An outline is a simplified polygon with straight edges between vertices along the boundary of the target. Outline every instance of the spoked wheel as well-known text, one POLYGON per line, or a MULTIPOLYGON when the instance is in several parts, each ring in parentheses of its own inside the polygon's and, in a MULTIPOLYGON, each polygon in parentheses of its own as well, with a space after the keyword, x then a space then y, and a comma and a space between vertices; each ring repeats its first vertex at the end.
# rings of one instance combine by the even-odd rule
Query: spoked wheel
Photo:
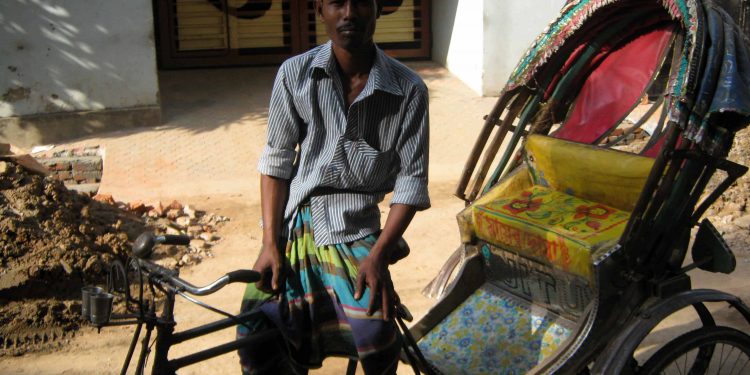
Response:
POLYGON ((750 336, 732 328, 726 327, 703 327, 678 337, 657 351, 640 369, 639 374, 723 374, 744 374, 750 372, 750 336))

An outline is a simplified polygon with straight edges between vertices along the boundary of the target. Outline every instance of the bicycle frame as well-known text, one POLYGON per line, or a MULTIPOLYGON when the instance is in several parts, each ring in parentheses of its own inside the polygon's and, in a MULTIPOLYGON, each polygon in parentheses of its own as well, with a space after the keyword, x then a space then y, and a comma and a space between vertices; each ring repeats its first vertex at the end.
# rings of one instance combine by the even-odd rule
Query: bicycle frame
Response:
POLYGON ((128 314, 114 315, 104 321, 93 322, 98 327, 137 324, 120 374, 126 374, 136 348, 144 323, 147 331, 141 341, 141 348, 136 367, 136 374, 143 374, 147 358, 151 351, 150 343, 153 330, 156 329, 155 352, 151 374, 166 375, 175 374, 178 369, 245 347, 267 342, 280 336, 279 330, 270 330, 232 341, 174 359, 169 359, 169 352, 172 346, 250 321, 261 312, 257 310, 236 315, 232 315, 195 300, 183 292, 198 296, 214 293, 229 283, 236 282, 250 283, 259 280, 260 276, 257 272, 249 270, 238 270, 230 272, 205 287, 197 287, 179 278, 179 272, 162 267, 149 261, 154 246, 158 244, 179 245, 187 245, 190 239, 185 236, 155 236, 149 233, 143 233, 133 244, 133 257, 127 263, 128 267, 132 267, 137 273, 140 290, 137 298, 131 297, 126 268, 121 261, 115 261, 111 266, 107 282, 109 291, 123 293, 128 314), (175 332, 176 323, 174 317, 175 297, 178 294, 199 305, 217 313, 228 317, 180 332, 175 332), (154 300, 144 300, 143 292, 146 282, 153 297, 159 291, 164 297, 162 312, 157 316, 157 306, 154 300), (134 303, 136 309, 130 309, 134 303))
MULTIPOLYGON (((256 310, 245 312, 238 315, 232 315, 203 303, 188 296, 185 292, 195 296, 207 295, 216 292, 228 283, 237 282, 250 283, 260 280, 260 274, 251 270, 238 270, 230 272, 206 286, 197 287, 178 277, 179 272, 162 267, 149 261, 154 246, 158 244, 187 245, 190 239, 185 236, 155 236, 150 233, 144 233, 133 243, 133 257, 127 264, 138 273, 140 289, 138 299, 130 297, 130 285, 124 265, 119 260, 112 263, 107 283, 109 292, 118 292, 124 294, 126 307, 130 314, 107 315, 106 321, 95 321, 88 316, 92 323, 100 329, 105 326, 137 325, 121 370, 122 375, 126 374, 145 323, 147 331, 141 341, 141 348, 137 362, 136 375, 144 374, 147 358, 151 351, 150 345, 152 332, 156 328, 155 351, 151 374, 160 375, 174 375, 178 369, 243 348, 251 347, 283 338, 279 329, 270 329, 174 359, 169 359, 169 352, 172 346, 207 335, 226 328, 242 325, 252 321, 263 312, 256 310), (178 294, 192 302, 217 313, 228 317, 180 332, 175 332, 176 323, 174 319, 175 295, 178 294), (165 297, 161 314, 157 316, 156 303, 143 300, 144 275, 152 295, 156 295, 157 288, 165 297), (137 314, 131 309, 131 302, 137 306, 137 314)), ((404 322, 412 319, 408 309, 400 303, 396 308, 397 313, 396 322, 403 334, 399 336, 405 349, 404 354, 416 373, 418 373, 417 363, 426 363, 404 322)), ((352 375, 356 372, 357 363, 356 359, 350 359, 347 369, 347 375, 352 375)))
POLYGON ((175 332, 174 307, 176 290, 170 287, 164 290, 166 297, 161 315, 157 316, 153 307, 149 307, 144 316, 138 318, 138 324, 121 372, 124 375, 128 368, 143 325, 146 324, 146 332, 141 342, 141 349, 137 364, 136 374, 143 374, 146 363, 146 359, 150 352, 149 345, 152 332, 156 327, 156 337, 152 375, 168 375, 175 374, 178 369, 221 355, 234 351, 246 346, 268 342, 279 335, 278 330, 272 330, 235 340, 187 355, 169 360, 168 355, 172 346, 216 332, 223 329, 236 326, 238 321, 244 322, 261 312, 253 311, 237 315, 233 318, 222 319, 180 332, 175 332))

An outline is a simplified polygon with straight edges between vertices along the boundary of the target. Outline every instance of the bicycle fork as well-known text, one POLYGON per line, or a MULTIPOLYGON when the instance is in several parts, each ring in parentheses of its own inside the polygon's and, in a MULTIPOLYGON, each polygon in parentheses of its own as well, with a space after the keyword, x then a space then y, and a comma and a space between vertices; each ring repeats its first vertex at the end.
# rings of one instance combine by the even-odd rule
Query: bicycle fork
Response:
POLYGON ((170 348, 173 343, 172 341, 174 330, 176 324, 174 320, 173 311, 175 300, 174 292, 166 293, 166 299, 164 309, 162 315, 158 319, 158 324, 156 325, 157 335, 155 346, 155 353, 152 371, 152 375, 176 375, 176 370, 169 364, 168 353, 170 348))
MULTIPOLYGON (((141 348, 136 369, 136 375, 144 375, 146 364, 146 360, 151 351, 150 346, 150 342, 152 333, 155 327, 157 332, 154 357, 152 369, 152 375, 176 375, 175 371, 170 365, 168 358, 168 353, 171 346, 175 323, 173 315, 173 310, 175 299, 173 294, 167 293, 163 312, 160 318, 155 315, 155 306, 147 312, 145 317, 146 331, 141 343, 141 348)), ((123 368, 123 373, 126 371, 129 358, 123 368)), ((138 340, 136 336, 133 340, 138 340)))

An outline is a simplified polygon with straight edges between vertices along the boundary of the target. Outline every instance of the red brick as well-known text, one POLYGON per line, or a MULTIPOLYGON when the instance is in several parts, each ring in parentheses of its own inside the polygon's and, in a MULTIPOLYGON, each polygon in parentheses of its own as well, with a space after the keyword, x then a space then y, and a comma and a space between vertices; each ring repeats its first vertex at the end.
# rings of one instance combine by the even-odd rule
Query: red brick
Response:
POLYGON ((150 209, 148 213, 150 217, 162 217, 164 213, 164 208, 161 202, 160 201, 156 201, 149 204, 147 205, 150 209))
POLYGON ((108 194, 98 194, 92 198, 95 200, 104 203, 108 204, 113 205, 115 204, 115 200, 113 199, 112 195, 108 194))
POLYGON ((72 175, 70 171, 60 171, 53 174, 54 178, 61 181, 67 180, 72 178, 72 175))
POLYGON ((68 162, 56 162, 49 165, 48 168, 53 171, 67 171, 71 169, 71 164, 68 162))
POLYGON ((130 211, 138 215, 141 215, 147 212, 150 209, 141 201, 135 201, 130 203, 129 202, 128 208, 130 211))
POLYGON ((183 205, 179 202, 175 200, 168 206, 166 207, 169 209, 173 209, 178 211, 182 211, 183 207, 183 205))
POLYGON ((73 171, 73 179, 77 181, 91 180, 95 181, 101 179, 101 172, 91 171, 73 171))
POLYGON ((87 172, 88 171, 100 171, 102 168, 102 163, 101 159, 88 157, 89 158, 83 158, 76 160, 71 163, 72 169, 75 171, 87 172))

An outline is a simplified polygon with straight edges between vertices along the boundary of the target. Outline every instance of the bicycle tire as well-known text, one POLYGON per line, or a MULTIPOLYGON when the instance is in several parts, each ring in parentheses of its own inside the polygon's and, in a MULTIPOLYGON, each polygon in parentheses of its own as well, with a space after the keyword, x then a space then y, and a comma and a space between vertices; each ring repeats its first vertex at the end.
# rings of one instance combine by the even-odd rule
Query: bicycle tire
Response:
POLYGON ((718 326, 720 327, 705 327, 688 332, 667 343, 654 354, 638 370, 638 375, 667 374, 742 374, 750 370, 750 336, 734 328, 718 326), (676 372, 669 372, 665 370, 675 367, 676 372), (734 363, 725 363, 725 359, 729 362, 734 358, 734 363), (718 354, 718 364, 715 359, 718 354), (679 366, 682 361, 683 367, 679 366))

